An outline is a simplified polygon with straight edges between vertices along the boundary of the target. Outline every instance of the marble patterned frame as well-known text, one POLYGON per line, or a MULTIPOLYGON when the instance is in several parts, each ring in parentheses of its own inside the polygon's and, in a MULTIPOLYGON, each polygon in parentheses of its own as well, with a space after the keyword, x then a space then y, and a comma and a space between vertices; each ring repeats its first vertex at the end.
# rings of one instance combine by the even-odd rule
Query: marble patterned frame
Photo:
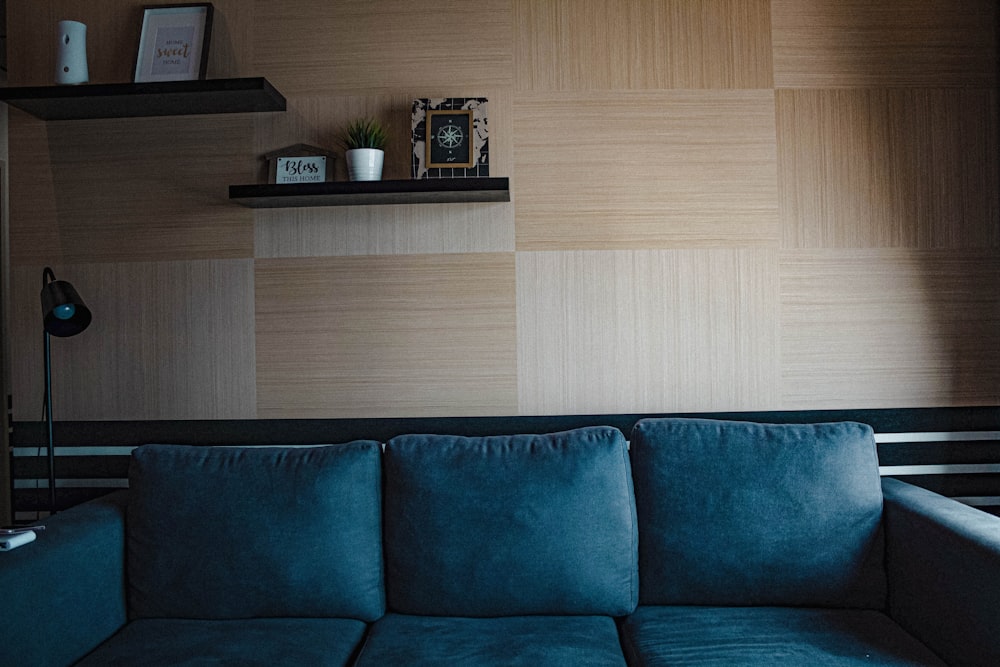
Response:
POLYGON ((413 101, 411 119, 412 150, 411 155, 411 178, 416 179, 472 178, 489 177, 489 146, 488 99, 484 97, 472 98, 420 98, 413 101), (466 167, 429 167, 427 161, 427 148, 426 139, 428 111, 462 111, 471 109, 473 116, 472 125, 473 129, 472 166, 466 167))

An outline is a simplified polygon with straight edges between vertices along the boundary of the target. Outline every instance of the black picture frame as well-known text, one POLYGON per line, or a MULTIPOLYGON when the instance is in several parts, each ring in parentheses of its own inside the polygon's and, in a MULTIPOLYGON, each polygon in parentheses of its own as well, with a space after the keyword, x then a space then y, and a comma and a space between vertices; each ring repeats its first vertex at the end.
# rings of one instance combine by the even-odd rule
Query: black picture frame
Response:
POLYGON ((187 3, 168 5, 148 5, 143 7, 143 16, 134 70, 134 83, 167 81, 202 80, 206 78, 214 10, 212 3, 187 3))
POLYGON ((471 109, 462 110, 428 110, 426 117, 426 168, 472 168, 475 164, 472 136, 474 115, 471 109))

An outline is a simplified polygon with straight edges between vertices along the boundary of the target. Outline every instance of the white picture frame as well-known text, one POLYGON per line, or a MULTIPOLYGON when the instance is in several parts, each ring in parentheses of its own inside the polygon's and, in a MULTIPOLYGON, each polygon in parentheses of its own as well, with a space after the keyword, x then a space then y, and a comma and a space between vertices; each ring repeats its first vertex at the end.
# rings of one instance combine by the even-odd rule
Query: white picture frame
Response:
POLYGON ((134 74, 135 83, 150 82, 195 80, 204 79, 206 74, 213 13, 214 9, 211 3, 193 3, 189 4, 145 6, 143 12, 143 18, 134 74))

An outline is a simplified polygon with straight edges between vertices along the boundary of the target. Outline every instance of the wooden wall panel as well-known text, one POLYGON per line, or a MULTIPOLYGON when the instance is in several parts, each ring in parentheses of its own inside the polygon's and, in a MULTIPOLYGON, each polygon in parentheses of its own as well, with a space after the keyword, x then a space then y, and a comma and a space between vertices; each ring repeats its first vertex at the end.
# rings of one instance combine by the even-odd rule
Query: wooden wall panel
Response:
MULTIPOLYGON (((56 410, 83 418, 351 417, 659 410, 713 410, 979 404, 997 400, 997 251, 1000 241, 996 4, 993 0, 628 0, 434 0, 214 1, 217 14, 208 76, 267 76, 289 100, 287 113, 52 123, 10 112, 10 264, 23 285, 12 298, 14 396, 20 415, 37 419, 37 273, 47 263, 98 297, 102 338, 95 348, 73 338, 55 349, 65 367, 56 410), (338 127, 358 115, 376 115, 388 122, 391 136, 385 178, 409 176, 409 103, 415 96, 489 96, 492 174, 511 177, 511 203, 253 210, 229 204, 227 186, 264 180, 263 152, 301 142, 334 147, 338 127), (225 327, 244 327, 233 351, 222 346, 225 327), (138 290, 149 310, 128 311, 138 290), (118 284, 136 274, 144 281, 136 288, 118 284), (176 319, 178 342, 164 333, 176 319)), ((87 22, 92 81, 130 81, 143 1, 8 0, 11 85, 43 85, 52 81, 55 21, 71 17, 87 22)))
MULTIPOLYGON (((54 414, 58 420, 227 419, 255 418, 256 386, 254 365, 253 278, 252 259, 240 260, 182 262, 54 265, 55 276, 74 285, 93 314, 92 324, 78 336, 52 340, 54 414)), ((11 321, 15 420, 42 420, 43 377, 40 297, 42 266, 24 266, 13 269, 11 321)))
MULTIPOLYGON (((56 32, 55 6, 53 2, 43 3, 32 0, 7 0, 7 41, 8 85, 48 85, 54 83, 56 32)), ((72 15, 65 18, 73 19, 72 15)))
POLYGON ((262 418, 428 416, 498 414, 513 414, 517 410, 516 382, 514 254, 425 255, 256 261, 258 414, 262 418))
MULTIPOLYGON (((514 248, 513 203, 504 204, 363 206, 326 208, 266 209, 256 210, 256 257, 273 257, 472 252, 511 252, 514 248)), ((354 118, 373 116, 388 124, 390 137, 387 147, 383 177, 387 179, 409 179, 410 173, 411 129, 410 119, 412 99, 428 92, 387 96, 337 96, 292 98, 287 113, 262 115, 257 121, 258 155, 302 141, 333 149, 338 153, 335 171, 338 180, 347 180, 345 160, 339 142, 340 130, 354 118)), ((433 92, 435 96, 463 96, 481 94, 489 99, 490 149, 490 173, 495 176, 510 176, 513 140, 511 98, 509 90, 493 89, 474 93, 457 90, 433 92)), ((257 179, 266 181, 265 162, 260 160, 257 179)))
MULTIPOLYGON (((143 0, 103 0, 99 2, 81 2, 77 0, 53 0, 49 2, 34 0, 7 0, 10 31, 10 85, 49 85, 54 83, 54 72, 58 21, 64 19, 80 21, 88 25, 87 38, 88 71, 91 83, 119 83, 132 81, 142 20, 142 8, 150 3, 143 0)), ((213 78, 251 76, 248 64, 250 30, 253 23, 253 6, 243 0, 213 0, 215 15, 209 56, 208 77, 213 78)))
POLYGON ((669 91, 654 93, 565 93, 558 96, 520 94, 515 104, 516 241, 518 250, 614 249, 764 245, 775 246, 779 239, 773 91, 669 91))
POLYGON ((638 0, 626 3, 616 0, 514 0, 517 86, 518 91, 646 90, 672 88, 772 88, 769 0, 638 0))
MULTIPOLYGON (((208 65, 207 78, 228 78, 261 76, 254 63, 255 45, 254 41, 256 23, 255 4, 246 0, 211 0, 214 7, 213 26, 208 65)), ((139 47, 136 41, 135 50, 139 47)))
POLYGON ((519 405, 521 414, 593 413, 725 410, 751 410, 775 405, 778 399, 777 254, 773 249, 719 250, 532 252, 517 253, 518 352, 519 405))
POLYGON ((874 2, 868 0, 772 0, 775 85, 781 88, 812 87, 950 87, 959 86, 992 87, 996 85, 997 67, 997 3, 993 0, 897 0, 874 2))
POLYGON ((262 75, 269 77, 286 95, 313 95, 333 92, 394 93, 401 89, 435 89, 460 85, 472 90, 512 84, 512 49, 511 0, 429 0, 417 3, 406 0, 343 0, 335 2, 255 0, 254 67, 262 75))
POLYGON ((783 251, 781 261, 781 341, 783 380, 782 404, 785 409, 913 407, 949 405, 996 405, 1000 400, 1000 259, 991 251, 921 251, 901 249, 783 251))
POLYGON ((42 261, 57 262, 62 259, 62 242, 58 235, 54 177, 49 160, 48 125, 17 109, 8 107, 8 132, 10 172, 8 178, 8 187, 10 192, 8 230, 10 244, 8 248, 10 261, 16 260, 18 253, 36 252, 47 248, 54 257, 42 261), (16 224, 23 216, 24 224, 16 224))
POLYGON ((19 112, 11 114, 11 260, 14 265, 56 262, 118 262, 251 257, 253 250, 253 218, 251 210, 232 205, 228 199, 228 184, 250 181, 254 163, 251 151, 253 120, 244 116, 173 117, 43 123, 19 112))
POLYGON ((468 205, 450 204, 381 206, 376 208, 361 206, 280 210, 262 209, 256 212, 255 239, 256 258, 376 255, 514 252, 513 204, 507 203, 481 203, 468 205))
POLYGON ((1000 206, 998 196, 997 94, 992 90, 867 89, 863 90, 783 90, 776 92, 782 225, 785 247, 836 247, 847 248, 896 247, 931 248, 996 247, 1000 244, 1000 206))

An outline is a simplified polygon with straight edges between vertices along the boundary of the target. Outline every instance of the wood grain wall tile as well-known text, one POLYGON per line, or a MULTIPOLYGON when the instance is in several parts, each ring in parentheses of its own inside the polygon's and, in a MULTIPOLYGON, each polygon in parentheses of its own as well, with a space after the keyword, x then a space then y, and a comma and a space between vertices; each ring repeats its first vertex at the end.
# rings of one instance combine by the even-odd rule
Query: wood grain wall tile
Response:
POLYGON ((255 0, 254 68, 289 96, 358 91, 364 94, 394 93, 401 89, 431 90, 445 86, 462 86, 471 89, 512 85, 512 0, 432 0, 416 3, 405 0, 342 0, 336 3, 299 0, 276 3, 269 0, 255 0))
POLYGON ((173 117, 126 119, 118 121, 67 121, 45 124, 19 112, 11 117, 11 260, 13 264, 120 262, 253 257, 253 212, 232 204, 228 199, 228 184, 250 181, 255 159, 251 155, 253 120, 239 116, 173 117))
POLYGON ((537 94, 519 96, 515 104, 515 217, 517 250, 621 249, 749 245, 770 246, 778 245, 777 174, 773 91, 666 91, 657 93, 615 93, 563 94, 557 97, 537 94))
POLYGON ((535 252, 517 253, 519 406, 522 414, 642 412, 774 409, 778 402, 777 252, 763 249, 719 250, 535 252))
POLYGON ((781 253, 781 332, 783 405, 786 409, 911 407, 953 405, 996 405, 1000 398, 1000 304, 995 296, 1000 292, 1000 258, 988 251, 921 251, 900 249, 790 251, 781 253))
POLYGON ((210 43, 207 79, 220 78, 253 77, 261 76, 254 61, 256 49, 254 44, 256 20, 255 11, 255 4, 246 0, 211 0, 214 7, 212 35, 210 43))
POLYGON ((6 5, 7 14, 6 23, 8 29, 6 39, 8 74, 8 84, 12 86, 49 85, 54 83, 55 56, 56 50, 56 18, 53 3, 40 3, 35 0, 7 0, 6 5), (43 46, 47 42, 48 47, 43 46))
MULTIPOLYGON (((225 419, 254 418, 256 402, 252 259, 243 260, 141 263, 54 265, 55 277, 72 283, 94 315, 92 323, 81 335, 52 341, 54 415, 60 420, 225 419)), ((43 393, 42 338, 39 298, 42 270, 40 266, 19 266, 12 271, 11 345, 15 420, 40 420, 43 393)))
POLYGON ((1000 204, 998 200, 998 160, 997 95, 994 90, 880 89, 872 90, 783 90, 776 92, 782 227, 785 247, 888 247, 943 248, 996 247, 1000 244, 1000 204))
POLYGON ((10 172, 8 178, 10 218, 8 224, 10 260, 15 264, 20 253, 36 252, 43 248, 50 248, 55 256, 50 261, 59 261, 62 253, 58 233, 54 178, 49 160, 48 126, 22 111, 8 107, 8 131, 10 172))
POLYGON ((514 252, 513 204, 507 203, 483 203, 466 205, 445 204, 335 207, 277 210, 262 209, 256 212, 255 237, 255 251, 258 258, 461 253, 514 252))
POLYGON ((775 85, 781 88, 866 86, 995 87, 997 79, 997 3, 993 0, 893 0, 889 2, 872 2, 868 0, 772 0, 775 85))
POLYGON ((517 87, 518 91, 645 90, 671 88, 771 88, 772 80, 769 1, 763 0, 638 0, 626 3, 619 0, 514 0, 517 87))
POLYGON ((274 260, 256 261, 258 414, 261 418, 364 417, 512 414, 516 412, 516 382, 514 254, 435 255, 274 260))

